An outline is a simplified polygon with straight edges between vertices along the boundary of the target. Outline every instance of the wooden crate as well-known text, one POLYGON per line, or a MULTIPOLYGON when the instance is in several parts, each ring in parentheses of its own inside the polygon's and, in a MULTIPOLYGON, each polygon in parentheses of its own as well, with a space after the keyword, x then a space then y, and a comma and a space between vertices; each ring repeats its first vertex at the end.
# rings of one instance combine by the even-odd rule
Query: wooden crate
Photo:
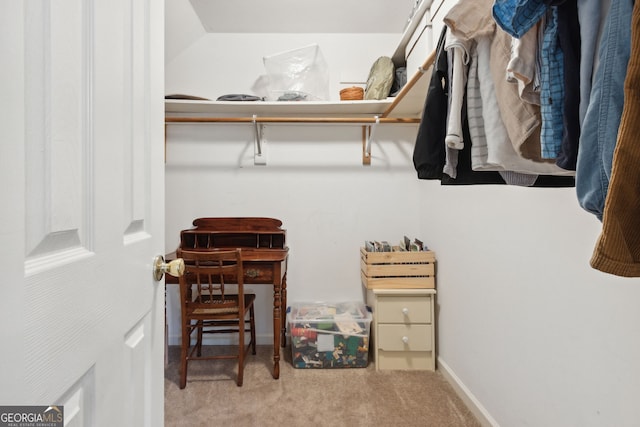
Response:
POLYGON ((396 288, 418 289, 423 288, 435 288, 435 253, 431 251, 412 252, 408 251, 378 252, 367 252, 362 246, 360 250, 361 258, 361 274, 362 282, 367 289, 396 288))

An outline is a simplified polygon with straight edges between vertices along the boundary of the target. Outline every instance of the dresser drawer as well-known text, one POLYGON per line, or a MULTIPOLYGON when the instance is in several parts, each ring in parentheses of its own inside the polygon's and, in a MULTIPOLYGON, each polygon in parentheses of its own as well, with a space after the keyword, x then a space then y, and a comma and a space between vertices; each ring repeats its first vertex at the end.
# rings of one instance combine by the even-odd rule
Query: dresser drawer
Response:
POLYGON ((425 324, 413 324, 409 325, 401 324, 378 324, 377 335, 377 346, 380 350, 391 351, 428 351, 432 350, 432 332, 433 328, 429 325, 425 324))
POLYGON ((377 353, 376 368, 379 370, 435 370, 435 355, 433 351, 424 352, 412 351, 387 351, 381 350, 377 353))
POLYGON ((431 302, 431 296, 428 295, 424 296, 388 296, 378 295, 377 311, 374 315, 379 323, 432 323, 431 302))

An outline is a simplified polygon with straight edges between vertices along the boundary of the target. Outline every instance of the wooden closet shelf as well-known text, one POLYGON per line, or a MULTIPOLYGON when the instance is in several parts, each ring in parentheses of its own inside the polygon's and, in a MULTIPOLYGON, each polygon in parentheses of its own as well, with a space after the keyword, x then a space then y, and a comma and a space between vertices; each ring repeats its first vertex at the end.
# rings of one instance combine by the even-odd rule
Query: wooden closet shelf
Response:
MULTIPOLYGON (((250 123, 254 125, 255 136, 254 151, 254 163, 262 165, 267 164, 262 139, 262 124, 268 123, 299 124, 362 124, 363 165, 369 165, 371 161, 371 146, 377 124, 416 124, 420 122, 435 60, 435 52, 432 52, 417 70, 407 70, 411 77, 395 97, 382 100, 367 100, 334 102, 318 101, 283 102, 261 101, 213 101, 194 99, 165 99, 165 125, 184 123, 250 123)), ((406 26, 400 43, 393 56, 393 60, 397 67, 406 65, 405 49, 425 12, 432 2, 431 0, 422 0, 415 11, 415 15, 406 26)))
POLYGON ((331 102, 321 101, 283 102, 255 101, 213 101, 191 100, 165 100, 165 123, 232 123, 236 122, 287 123, 419 123, 424 105, 433 63, 435 59, 435 52, 433 52, 407 82, 396 97, 378 101, 373 100, 331 102))

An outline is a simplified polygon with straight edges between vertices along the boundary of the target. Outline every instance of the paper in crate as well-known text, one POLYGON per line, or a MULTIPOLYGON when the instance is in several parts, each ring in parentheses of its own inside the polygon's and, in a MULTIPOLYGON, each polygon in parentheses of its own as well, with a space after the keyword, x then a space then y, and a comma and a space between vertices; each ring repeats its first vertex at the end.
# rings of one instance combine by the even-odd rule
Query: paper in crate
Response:
POLYGON ((317 302, 313 303, 294 303, 287 310, 288 329, 291 337, 292 359, 294 368, 348 368, 367 367, 368 361, 370 324, 372 320, 371 312, 363 302, 348 302, 332 303, 317 302))
POLYGON ((423 288, 435 288, 435 253, 431 251, 406 251, 396 250, 389 252, 370 252, 361 246, 360 250, 361 258, 361 280, 367 289, 396 288, 418 289, 423 288))

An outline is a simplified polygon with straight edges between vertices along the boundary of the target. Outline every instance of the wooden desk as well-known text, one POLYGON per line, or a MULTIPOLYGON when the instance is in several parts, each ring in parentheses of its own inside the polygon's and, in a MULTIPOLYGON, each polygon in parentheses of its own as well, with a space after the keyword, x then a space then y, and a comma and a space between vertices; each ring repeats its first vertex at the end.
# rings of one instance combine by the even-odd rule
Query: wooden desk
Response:
MULTIPOLYGON (((273 341, 274 361, 272 374, 273 378, 278 379, 279 375, 280 348, 286 346, 286 318, 283 313, 286 309, 286 283, 288 252, 285 242, 285 230, 280 229, 281 221, 269 218, 199 218, 193 221, 195 228, 182 231, 180 247, 187 249, 228 248, 242 247, 244 278, 244 284, 257 284, 273 286, 273 341)), ((178 284, 178 279, 169 275, 165 275, 165 284, 178 284)), ((169 262, 177 257, 175 251, 166 255, 165 260, 169 262)))

